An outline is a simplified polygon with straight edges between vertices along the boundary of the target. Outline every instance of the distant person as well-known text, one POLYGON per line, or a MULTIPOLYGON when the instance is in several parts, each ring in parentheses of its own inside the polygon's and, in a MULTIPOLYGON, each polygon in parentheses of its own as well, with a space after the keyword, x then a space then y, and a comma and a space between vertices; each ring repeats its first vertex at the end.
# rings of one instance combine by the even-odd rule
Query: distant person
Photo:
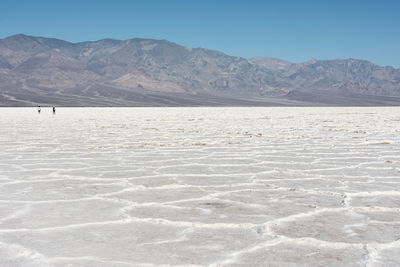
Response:
POLYGON ((55 114, 56 110, 55 106, 53 106, 52 111, 53 109, 53 114, 55 114))
POLYGON ((38 106, 38 111, 39 115, 41 112, 41 108, 42 107, 38 106))

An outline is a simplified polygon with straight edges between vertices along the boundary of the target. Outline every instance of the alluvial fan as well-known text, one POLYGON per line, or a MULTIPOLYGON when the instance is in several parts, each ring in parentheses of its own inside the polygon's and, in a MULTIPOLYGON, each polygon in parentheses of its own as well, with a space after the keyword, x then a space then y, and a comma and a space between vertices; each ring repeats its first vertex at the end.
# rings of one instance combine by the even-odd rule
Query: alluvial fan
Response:
POLYGON ((320 265, 325 266, 400 266, 400 109, 396 108, 58 108, 55 115, 44 107, 39 115, 34 108, 0 108, 0 266, 157 266, 161 265, 268 266, 320 265))

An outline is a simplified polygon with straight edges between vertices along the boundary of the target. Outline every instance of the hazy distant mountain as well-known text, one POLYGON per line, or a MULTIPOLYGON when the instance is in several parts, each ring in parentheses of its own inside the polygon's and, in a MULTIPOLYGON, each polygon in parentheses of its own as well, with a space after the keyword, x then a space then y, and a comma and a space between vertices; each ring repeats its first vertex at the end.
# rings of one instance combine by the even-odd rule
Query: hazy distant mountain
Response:
POLYGON ((93 106, 206 105, 400 105, 400 70, 390 67, 381 67, 366 61, 353 59, 322 61, 314 60, 300 64, 296 64, 273 58, 254 58, 249 60, 206 49, 185 47, 163 40, 137 39, 124 40, 106 39, 93 42, 72 43, 56 39, 17 35, 0 40, 0 105, 60 105, 75 106, 88 105, 93 106))

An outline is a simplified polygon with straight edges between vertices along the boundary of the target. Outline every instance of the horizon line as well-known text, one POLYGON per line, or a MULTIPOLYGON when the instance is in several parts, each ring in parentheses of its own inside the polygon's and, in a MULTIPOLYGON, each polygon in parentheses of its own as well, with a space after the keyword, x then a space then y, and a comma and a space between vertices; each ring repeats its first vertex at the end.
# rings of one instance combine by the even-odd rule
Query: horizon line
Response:
POLYGON ((0 40, 4 40, 10 38, 20 36, 35 38, 53 39, 65 42, 72 44, 91 43, 100 42, 100 41, 109 40, 117 41, 121 42, 133 40, 142 40, 163 41, 168 42, 179 46, 194 49, 204 49, 217 52, 222 53, 228 56, 242 58, 249 61, 250 60, 258 58, 264 58, 273 59, 286 62, 292 64, 299 65, 308 63, 312 61, 331 61, 352 60, 363 61, 368 62, 377 66, 386 68, 387 67, 395 69, 400 69, 400 67, 396 67, 392 65, 381 65, 369 60, 361 58, 355 58, 351 57, 345 58, 329 58, 321 59, 313 58, 305 61, 299 62, 294 62, 276 57, 266 56, 262 56, 246 57, 233 55, 216 49, 207 48, 203 47, 196 47, 186 46, 170 40, 166 39, 162 39, 142 37, 136 37, 125 39, 121 39, 109 37, 94 40, 78 41, 72 41, 56 37, 48 37, 36 35, 32 35, 23 33, 17 33, 1 38, 0 40))

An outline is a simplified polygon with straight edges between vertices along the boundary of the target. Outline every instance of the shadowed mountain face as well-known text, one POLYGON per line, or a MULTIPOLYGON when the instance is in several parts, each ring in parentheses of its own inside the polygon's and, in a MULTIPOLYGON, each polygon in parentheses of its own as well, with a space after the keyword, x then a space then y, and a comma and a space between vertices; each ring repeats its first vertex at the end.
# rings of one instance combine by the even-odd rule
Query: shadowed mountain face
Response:
POLYGON ((94 42, 72 43, 60 40, 22 35, 16 35, 0 40, 0 105, 7 106, 52 105, 77 106, 167 106, 228 105, 400 105, 400 70, 389 67, 381 67, 366 61, 353 59, 322 61, 315 60, 300 64, 295 64, 273 58, 254 58, 249 60, 238 57, 229 56, 220 52, 199 48, 188 48, 163 40, 138 39, 122 40, 106 39, 94 42))

